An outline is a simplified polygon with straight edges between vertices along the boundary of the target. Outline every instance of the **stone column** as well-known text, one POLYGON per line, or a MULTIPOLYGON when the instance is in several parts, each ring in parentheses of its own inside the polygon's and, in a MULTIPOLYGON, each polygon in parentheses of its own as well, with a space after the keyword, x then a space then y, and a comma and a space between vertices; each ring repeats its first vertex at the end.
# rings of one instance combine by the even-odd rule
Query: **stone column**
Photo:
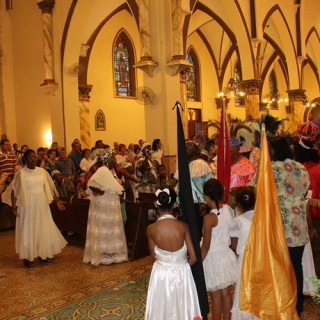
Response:
POLYGON ((140 60, 133 67, 138 68, 146 72, 149 76, 153 76, 154 72, 158 65, 158 63, 153 60, 151 54, 151 41, 150 30, 149 7, 149 0, 139 0, 139 21, 140 33, 141 55, 140 60))
POLYGON ((288 128, 291 133, 297 129, 297 125, 303 122, 304 117, 304 113, 306 108, 303 104, 306 98, 305 91, 306 90, 300 89, 292 89, 294 90, 289 90, 287 91, 289 99, 289 106, 291 110, 291 120, 288 128))
POLYGON ((52 32, 53 28, 52 23, 52 11, 55 4, 55 0, 44 0, 37 3, 37 4, 42 12, 43 29, 44 57, 45 77, 44 82, 40 85, 56 85, 54 78, 53 50, 52 32))
POLYGON ((251 118, 256 119, 260 118, 260 112, 259 108, 260 100, 260 92, 263 84, 263 80, 258 80, 252 79, 254 80, 245 80, 240 82, 240 90, 246 93, 244 98, 245 100, 246 115, 246 119, 251 118))
POLYGON ((183 28, 185 17, 191 13, 184 5, 186 5, 186 2, 181 0, 171 0, 171 25, 172 29, 171 31, 172 53, 172 59, 167 62, 167 66, 169 67, 169 71, 172 76, 176 76, 180 72, 184 70, 192 65, 189 61, 185 59, 185 55, 183 43, 183 28))
POLYGON ((91 149, 91 143, 90 122, 90 108, 89 110, 90 95, 89 95, 92 89, 92 85, 84 84, 79 84, 78 88, 79 98, 79 104, 80 126, 80 137, 82 148, 82 149, 87 148, 91 149))

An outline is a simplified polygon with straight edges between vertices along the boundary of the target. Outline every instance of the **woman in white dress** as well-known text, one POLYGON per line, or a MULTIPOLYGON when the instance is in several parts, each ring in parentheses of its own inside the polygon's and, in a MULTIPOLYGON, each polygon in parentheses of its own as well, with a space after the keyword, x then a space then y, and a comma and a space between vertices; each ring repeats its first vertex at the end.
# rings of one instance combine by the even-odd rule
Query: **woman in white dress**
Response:
POLYGON ((176 219, 173 215, 173 210, 176 199, 176 192, 172 189, 165 188, 156 190, 157 201, 155 205, 159 208, 160 216, 156 222, 148 226, 147 230, 148 242, 150 253, 156 260, 153 266, 150 278, 147 297, 145 319, 150 320, 173 320, 182 319, 186 320, 201 319, 201 313, 199 305, 197 293, 190 266, 196 262, 196 258, 188 226, 183 222, 176 219))
POLYGON ((93 163, 93 160, 90 158, 91 154, 90 150, 86 148, 82 150, 82 158, 79 165, 80 169, 84 171, 84 172, 88 172, 89 169, 93 163))
POLYGON ((36 258, 43 262, 50 262, 52 257, 61 252, 67 243, 52 219, 49 203, 55 200, 60 211, 65 209, 63 202, 58 199, 52 179, 45 169, 36 167, 36 163, 37 159, 36 154, 33 150, 29 149, 24 153, 24 158, 25 165, 15 176, 11 186, 12 190, 11 199, 13 212, 16 216, 16 240, 15 247, 20 259, 24 260, 24 266, 28 267, 32 267, 36 258))
POLYGON ((253 315, 248 312, 242 311, 239 308, 240 282, 241 278, 242 264, 247 238, 249 233, 254 212, 255 199, 254 188, 252 187, 239 187, 236 191, 235 196, 235 200, 237 204, 236 210, 238 215, 233 221, 230 227, 231 244, 231 248, 238 254, 238 261, 237 261, 239 273, 239 277, 236 283, 235 290, 233 305, 231 311, 232 314, 231 319, 234 320, 254 320, 259 318, 253 315))
MULTIPOLYGON (((117 177, 111 172, 107 166, 102 166, 94 173, 88 182, 88 187, 87 191, 90 195, 90 205, 89 209, 86 239, 83 262, 96 266, 103 264, 107 265, 113 263, 120 263, 128 260, 127 246, 123 223, 120 201, 120 196, 123 192, 123 188, 117 177)), ((104 155, 104 164, 107 165, 109 160, 114 159, 113 149, 104 155)))
POLYGON ((160 140, 160 139, 156 138, 158 139, 154 139, 152 145, 152 150, 151 157, 153 162, 157 161, 156 162, 156 167, 157 167, 162 164, 163 154, 162 144, 160 140))

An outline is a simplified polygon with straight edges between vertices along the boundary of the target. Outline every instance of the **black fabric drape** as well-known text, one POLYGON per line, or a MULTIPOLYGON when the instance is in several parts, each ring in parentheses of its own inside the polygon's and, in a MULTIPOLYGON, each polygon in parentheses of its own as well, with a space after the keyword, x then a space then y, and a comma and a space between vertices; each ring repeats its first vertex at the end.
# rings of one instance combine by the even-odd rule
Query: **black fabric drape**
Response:
POLYGON ((193 276, 197 290, 200 307, 203 319, 207 319, 207 315, 209 311, 209 308, 202 261, 199 240, 199 235, 195 207, 193 201, 189 167, 187 160, 185 139, 180 112, 181 104, 177 101, 175 105, 177 116, 177 128, 178 150, 178 161, 179 183, 179 200, 182 218, 189 226, 192 240, 196 255, 197 260, 196 264, 191 267, 193 276))

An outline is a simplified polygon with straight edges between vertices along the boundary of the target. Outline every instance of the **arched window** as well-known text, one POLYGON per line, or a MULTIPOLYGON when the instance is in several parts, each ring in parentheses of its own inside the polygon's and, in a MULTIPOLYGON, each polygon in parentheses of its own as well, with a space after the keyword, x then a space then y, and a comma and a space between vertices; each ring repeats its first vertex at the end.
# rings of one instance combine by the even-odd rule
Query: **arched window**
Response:
POLYGON ((129 38, 123 30, 117 37, 114 43, 113 52, 114 72, 115 94, 117 96, 135 96, 135 74, 133 66, 134 64, 134 54, 133 47, 129 38))
POLYGON ((187 86, 187 100, 190 101, 201 101, 200 91, 199 70, 199 63, 197 57, 192 47, 187 54, 186 59, 192 63, 192 66, 190 67, 186 76, 187 86))

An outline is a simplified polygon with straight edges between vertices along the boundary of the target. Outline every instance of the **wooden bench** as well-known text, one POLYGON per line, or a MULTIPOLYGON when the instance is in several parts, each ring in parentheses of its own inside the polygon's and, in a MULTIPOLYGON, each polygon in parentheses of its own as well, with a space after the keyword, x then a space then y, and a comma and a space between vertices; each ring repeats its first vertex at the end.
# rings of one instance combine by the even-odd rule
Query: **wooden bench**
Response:
POLYGON ((53 219, 59 229, 63 231, 71 231, 75 233, 79 234, 85 238, 86 234, 88 215, 90 201, 86 199, 79 199, 74 197, 72 198, 59 198, 66 203, 65 204, 66 210, 59 211, 55 203, 51 203, 50 206, 53 219))

